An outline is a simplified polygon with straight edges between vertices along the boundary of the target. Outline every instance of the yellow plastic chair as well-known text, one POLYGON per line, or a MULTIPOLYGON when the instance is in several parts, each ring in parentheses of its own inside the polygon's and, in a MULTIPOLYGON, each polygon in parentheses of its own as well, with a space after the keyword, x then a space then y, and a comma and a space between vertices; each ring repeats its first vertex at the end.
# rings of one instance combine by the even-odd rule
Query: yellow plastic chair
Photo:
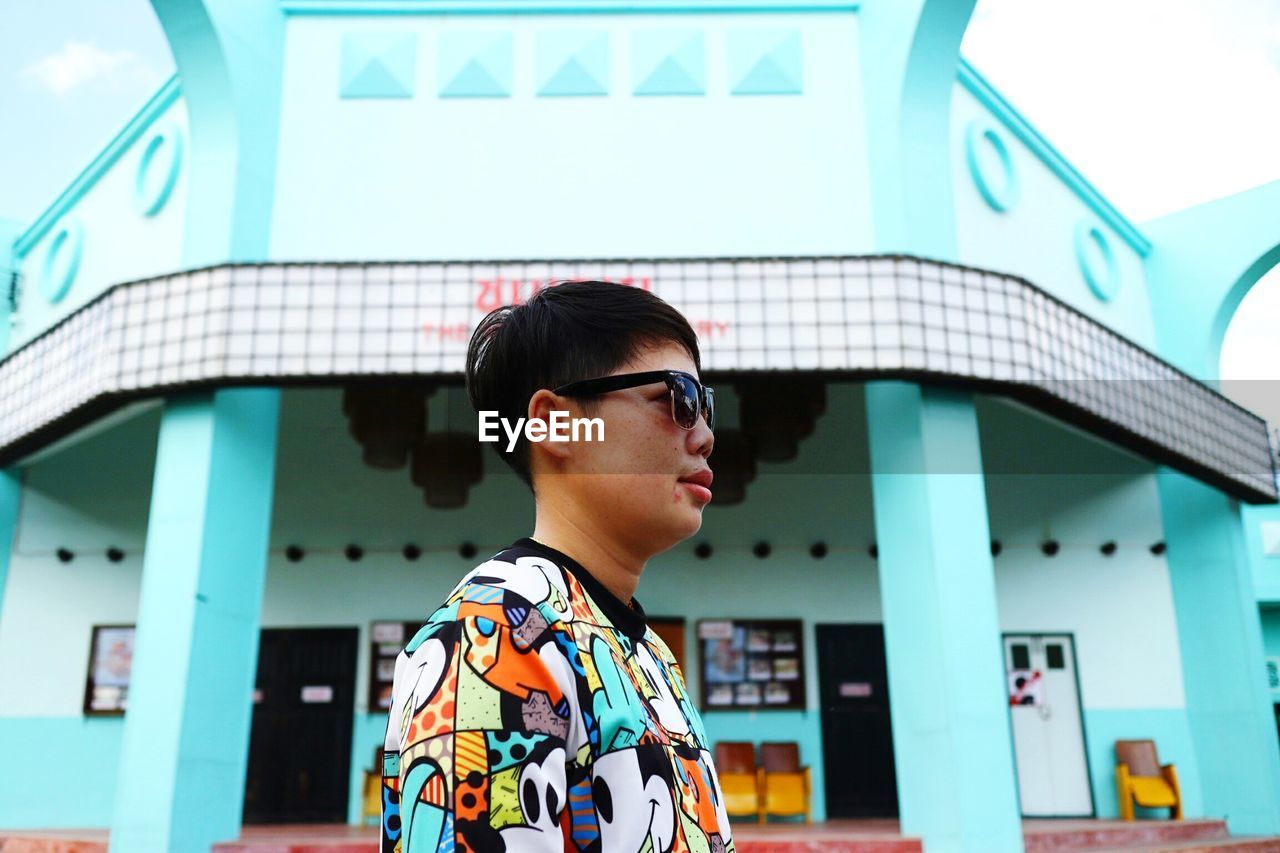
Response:
POLYGON ((810 804, 811 798, 811 780, 810 767, 800 765, 799 746, 794 742, 766 742, 761 744, 761 786, 762 806, 760 822, 764 822, 767 816, 803 816, 806 824, 811 822, 810 804))
POLYGON ((1134 821, 1134 804, 1150 808, 1170 807, 1170 819, 1183 820, 1183 806, 1175 764, 1160 765, 1153 740, 1116 740, 1115 745, 1117 790, 1122 818, 1127 821, 1134 821))
POLYGON ((756 762, 754 745, 749 742, 717 742, 715 749, 715 763, 727 814, 731 817, 754 816, 763 821, 759 791, 759 777, 761 771, 756 762))
POLYGON ((361 820, 364 825, 378 825, 381 821, 382 787, 383 747, 380 743, 374 750, 373 769, 364 769, 364 775, 362 797, 362 811, 361 820))

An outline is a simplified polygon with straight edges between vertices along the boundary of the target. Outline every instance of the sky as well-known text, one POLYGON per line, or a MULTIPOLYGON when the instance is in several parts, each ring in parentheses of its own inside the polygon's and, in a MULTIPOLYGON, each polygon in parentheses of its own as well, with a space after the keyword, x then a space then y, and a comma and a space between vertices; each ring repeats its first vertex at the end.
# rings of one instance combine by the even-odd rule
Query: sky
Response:
MULTIPOLYGON (((961 49, 965 57, 1128 218, 1138 224, 1192 205, 1280 179, 1280 0, 979 0, 961 49)), ((0 0, 0 217, 28 222, 39 214, 174 71, 174 63, 158 22, 147 0, 0 0)), ((1222 358, 1223 389, 1280 425, 1280 269, 1276 269, 1251 291, 1229 330, 1222 358)))
POLYGON ((160 24, 147 0, 0 0, 0 217, 28 222, 37 217, 100 151, 176 69, 160 24))

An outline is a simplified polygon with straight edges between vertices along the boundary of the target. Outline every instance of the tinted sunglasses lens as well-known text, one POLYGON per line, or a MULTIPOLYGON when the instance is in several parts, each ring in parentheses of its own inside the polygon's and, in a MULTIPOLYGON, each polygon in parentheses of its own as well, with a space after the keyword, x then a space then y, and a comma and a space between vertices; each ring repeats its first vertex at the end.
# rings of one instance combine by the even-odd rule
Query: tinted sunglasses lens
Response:
POLYGON ((705 398, 705 410, 703 415, 707 425, 708 429, 714 430, 715 426, 714 401, 714 393, 712 388, 704 386, 705 398))
POLYGON ((684 429, 692 429, 696 424, 698 413, 698 389, 695 383, 687 377, 675 376, 670 386, 672 394, 672 407, 673 417, 678 426, 684 429))

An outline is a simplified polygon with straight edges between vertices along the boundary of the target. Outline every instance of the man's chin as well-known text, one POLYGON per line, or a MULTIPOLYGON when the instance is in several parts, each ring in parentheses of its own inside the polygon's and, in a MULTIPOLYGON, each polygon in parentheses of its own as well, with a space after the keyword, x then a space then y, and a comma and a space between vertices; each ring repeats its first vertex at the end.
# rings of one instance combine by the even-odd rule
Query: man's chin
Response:
POLYGON ((702 526, 701 509, 689 507, 682 507, 676 518, 666 519, 660 530, 651 528, 650 552, 655 555, 669 550, 697 534, 702 526))
POLYGON ((703 518, 702 513, 704 508, 694 505, 690 505, 681 513, 683 523, 680 527, 677 540, 673 545, 688 539, 698 533, 702 525, 703 518))

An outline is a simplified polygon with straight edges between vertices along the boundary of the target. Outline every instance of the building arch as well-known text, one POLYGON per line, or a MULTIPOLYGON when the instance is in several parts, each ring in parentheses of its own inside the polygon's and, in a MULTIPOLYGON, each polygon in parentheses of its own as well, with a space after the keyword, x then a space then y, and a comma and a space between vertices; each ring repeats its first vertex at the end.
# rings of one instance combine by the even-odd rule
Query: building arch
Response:
POLYGON ((236 3, 223 0, 151 0, 174 57, 189 117, 190 179, 182 255, 185 266, 199 266, 228 261, 261 260, 267 258, 274 191, 285 18, 277 3, 236 3))
POLYGON ((1184 210, 1144 225, 1156 248, 1147 259, 1148 283, 1161 353, 1195 377, 1215 384, 1219 377, 1219 361, 1227 327, 1247 292, 1280 261, 1280 188, 1280 180, 1184 210))

